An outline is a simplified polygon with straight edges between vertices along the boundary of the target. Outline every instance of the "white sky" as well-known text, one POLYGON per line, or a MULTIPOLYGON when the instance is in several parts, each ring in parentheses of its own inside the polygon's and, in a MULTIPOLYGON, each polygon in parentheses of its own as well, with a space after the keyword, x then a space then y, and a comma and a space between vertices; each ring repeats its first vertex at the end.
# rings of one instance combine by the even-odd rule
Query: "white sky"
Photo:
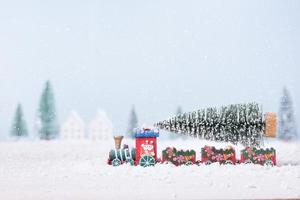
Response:
POLYGON ((172 0, 162 1, 63 1, 57 0, 47 1, 23 1, 0 1, 0 137, 6 135, 10 127, 17 102, 22 103, 29 128, 32 130, 39 99, 45 80, 50 79, 54 88, 59 118, 63 122, 71 108, 77 110, 87 122, 94 117, 98 108, 105 110, 115 124, 115 132, 122 132, 126 129, 131 105, 135 104, 140 121, 149 124, 171 116, 179 104, 187 111, 209 106, 214 106, 253 101, 263 104, 265 111, 278 111, 279 98, 283 85, 287 86, 293 97, 296 115, 300 113, 299 101, 300 97, 298 86, 300 82, 300 1, 176 1, 172 0))

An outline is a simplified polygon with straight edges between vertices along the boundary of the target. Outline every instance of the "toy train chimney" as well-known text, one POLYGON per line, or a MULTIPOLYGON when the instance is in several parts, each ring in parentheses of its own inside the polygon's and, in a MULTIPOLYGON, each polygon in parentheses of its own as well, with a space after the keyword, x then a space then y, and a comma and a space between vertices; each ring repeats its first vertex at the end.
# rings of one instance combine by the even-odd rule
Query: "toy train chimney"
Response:
POLYGON ((122 140, 124 136, 114 136, 115 143, 115 147, 116 149, 120 149, 121 147, 122 140))
POLYGON ((270 137, 275 138, 276 136, 277 123, 276 114, 271 112, 269 112, 265 114, 265 131, 264 135, 267 137, 270 137))

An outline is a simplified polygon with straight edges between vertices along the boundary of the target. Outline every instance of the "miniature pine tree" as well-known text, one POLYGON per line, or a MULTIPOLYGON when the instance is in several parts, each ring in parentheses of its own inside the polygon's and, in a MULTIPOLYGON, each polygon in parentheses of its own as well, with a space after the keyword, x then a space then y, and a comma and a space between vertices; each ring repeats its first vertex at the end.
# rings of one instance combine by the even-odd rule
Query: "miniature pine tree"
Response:
MULTIPOLYGON (((176 111, 176 115, 178 116, 182 114, 183 112, 181 106, 178 106, 176 111)), ((170 133, 170 139, 177 139, 180 135, 172 133, 170 133)), ((175 128, 174 126, 175 129, 177 127, 179 123, 178 124, 178 119, 176 119, 174 124, 175 128)), ((185 139, 187 138, 185 136, 181 136, 185 139)))
POLYGON ((16 137, 23 137, 28 136, 28 134, 26 122, 24 119, 23 111, 22 108, 21 104, 18 104, 15 114, 14 119, 11 130, 11 136, 16 137))
POLYGON ((47 81, 44 89, 41 96, 38 112, 39 113, 38 115, 40 124, 39 131, 39 135, 41 139, 45 139, 47 140, 52 139, 58 136, 58 129, 57 122, 56 118, 57 116, 55 108, 55 103, 54 96, 51 85, 49 81, 47 81))
POLYGON ((182 108, 183 107, 179 106, 177 108, 176 115, 181 115, 183 113, 182 108))
POLYGON ((235 144, 239 142, 244 145, 253 146, 259 146, 262 141, 262 136, 264 129, 264 122, 262 117, 263 115, 260 106, 255 103, 250 103, 248 104, 240 104, 224 106, 219 109, 213 108, 202 109, 197 111, 181 114, 167 120, 162 121, 155 124, 158 128, 180 134, 187 135, 208 140, 231 142, 235 144))
POLYGON ((137 115, 135 109, 135 108, 133 105, 132 107, 129 118, 129 123, 127 132, 127 136, 130 138, 134 138, 134 129, 138 127, 138 120, 137 115))
POLYGON ((294 116, 293 105, 291 98, 291 97, 287 88, 284 88, 283 91, 283 95, 281 98, 279 112, 278 137, 283 140, 292 140, 297 138, 297 133, 294 116))

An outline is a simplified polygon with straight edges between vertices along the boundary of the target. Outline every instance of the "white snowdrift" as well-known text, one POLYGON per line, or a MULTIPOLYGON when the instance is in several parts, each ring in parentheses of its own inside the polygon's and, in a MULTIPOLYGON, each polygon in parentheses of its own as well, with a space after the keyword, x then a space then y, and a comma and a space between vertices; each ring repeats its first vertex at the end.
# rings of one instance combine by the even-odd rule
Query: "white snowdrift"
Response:
MULTIPOLYGON (((31 199, 54 199, 58 200, 73 199, 190 199, 214 199, 293 198, 300 198, 300 143, 286 143, 274 142, 265 143, 268 147, 273 146, 277 149, 278 167, 267 167, 251 165, 222 166, 215 164, 208 166, 189 166, 175 167, 171 165, 159 165, 149 168, 134 167, 128 166, 113 167, 106 165, 107 153, 113 146, 113 140, 104 142, 81 141, 75 142, 60 141, 10 142, 0 143, 0 199, 10 200, 31 199)), ((158 145, 160 149, 170 146, 186 149, 194 148, 199 156, 200 148, 206 144, 213 144, 203 141, 191 140, 183 141, 159 141, 158 145)), ((225 147, 226 144, 217 144, 217 146, 225 147)))

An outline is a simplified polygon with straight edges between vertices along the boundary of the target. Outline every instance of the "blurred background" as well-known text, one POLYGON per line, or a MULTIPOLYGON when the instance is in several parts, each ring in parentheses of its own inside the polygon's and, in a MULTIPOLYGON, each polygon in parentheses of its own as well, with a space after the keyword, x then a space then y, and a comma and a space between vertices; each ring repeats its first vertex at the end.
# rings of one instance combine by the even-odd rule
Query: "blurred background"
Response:
POLYGON ((300 123, 299 90, 300 78, 300 1, 188 1, 184 2, 171 0, 163 1, 63 1, 55 0, 47 1, 0 1, 0 138, 5 138, 10 130, 17 104, 21 102, 30 135, 34 134, 35 121, 41 95, 47 80, 51 82, 55 99, 56 108, 59 124, 66 119, 71 110, 76 110, 83 120, 87 122, 93 119, 98 110, 105 111, 113 126, 113 133, 123 133, 127 131, 131 110, 134 105, 139 124, 151 124, 176 114, 179 105, 184 112, 207 107, 255 101, 262 104, 265 111, 278 111, 284 85, 292 96, 297 125, 300 123))

